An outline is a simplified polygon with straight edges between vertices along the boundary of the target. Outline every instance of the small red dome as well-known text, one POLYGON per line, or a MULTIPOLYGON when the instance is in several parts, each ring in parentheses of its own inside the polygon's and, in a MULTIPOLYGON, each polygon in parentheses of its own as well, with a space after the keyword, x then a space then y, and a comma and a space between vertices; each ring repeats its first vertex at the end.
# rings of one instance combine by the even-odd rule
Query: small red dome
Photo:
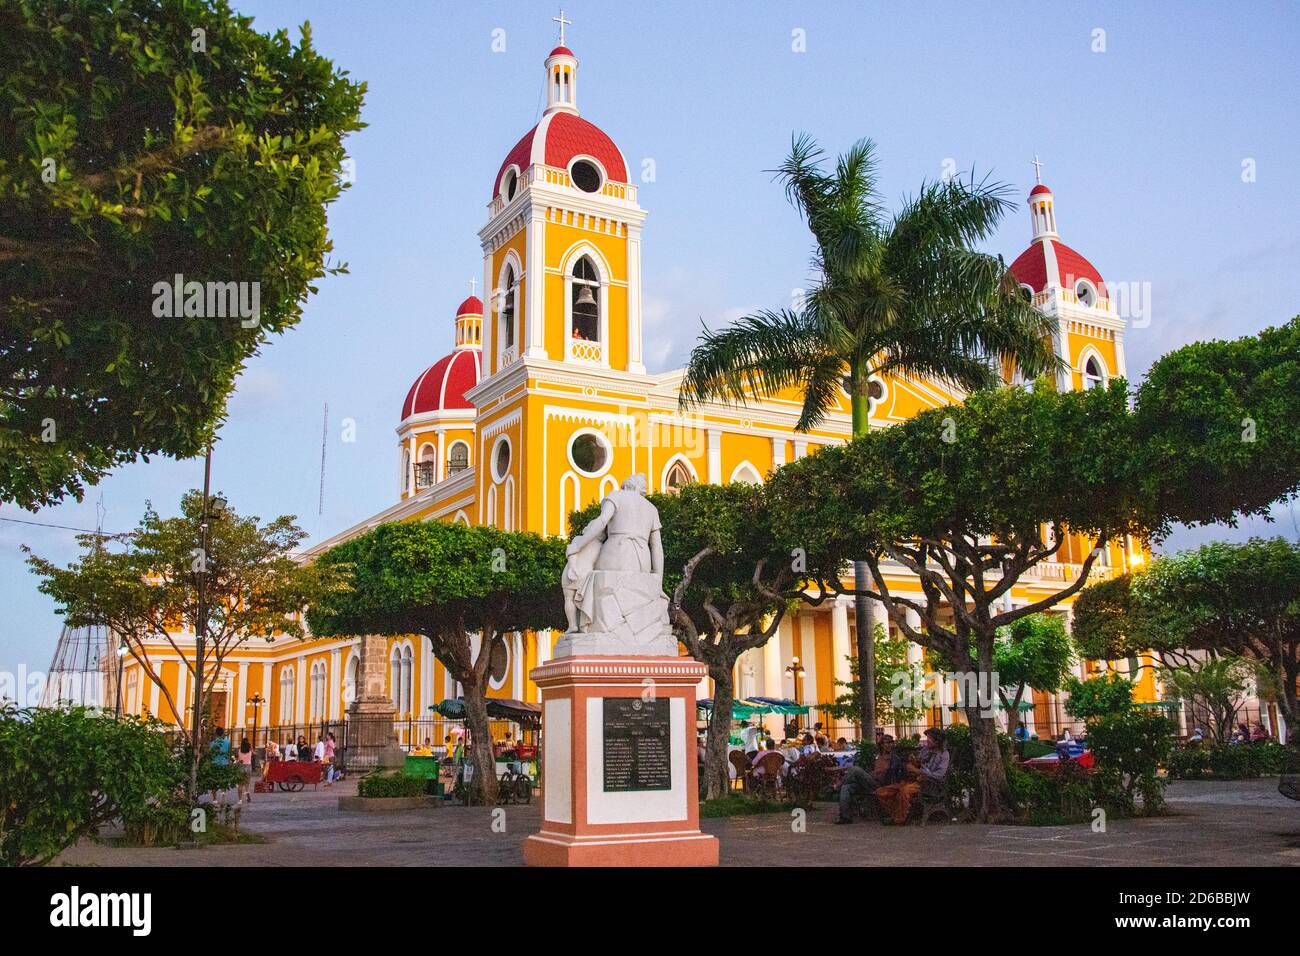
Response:
POLYGON ((469 315, 471 316, 475 315, 479 316, 483 315, 483 303, 477 296, 471 295, 464 300, 458 307, 456 313, 457 317, 469 315))
POLYGON ((1010 264, 1009 271, 1017 281, 1031 287, 1035 293, 1043 291, 1050 282, 1073 291, 1078 280, 1086 278, 1095 288, 1100 299, 1108 298, 1105 283, 1096 268, 1079 253, 1057 240, 1044 238, 1036 241, 1010 264))
POLYGON ((574 57, 576 58, 575 54, 566 46, 558 46, 549 53, 547 58, 559 55, 574 57))
POLYGON ((1038 183, 1031 191, 1029 195, 1031 198, 1036 195, 1045 194, 1050 194, 1052 193, 1051 189, 1044 184, 1038 183))
POLYGON ((465 393, 479 382, 481 373, 480 354, 477 349, 459 349, 439 360, 417 378, 411 387, 404 403, 401 416, 404 420, 414 415, 451 409, 469 409, 475 407, 463 397, 465 393))
POLYGON ((623 156, 610 137, 593 124, 570 112, 558 111, 545 115, 539 124, 523 136, 511 150, 501 165, 491 191, 494 195, 500 190, 504 173, 512 165, 522 170, 533 164, 543 164, 564 169, 575 156, 591 156, 600 163, 610 181, 621 183, 630 183, 630 174, 623 156))

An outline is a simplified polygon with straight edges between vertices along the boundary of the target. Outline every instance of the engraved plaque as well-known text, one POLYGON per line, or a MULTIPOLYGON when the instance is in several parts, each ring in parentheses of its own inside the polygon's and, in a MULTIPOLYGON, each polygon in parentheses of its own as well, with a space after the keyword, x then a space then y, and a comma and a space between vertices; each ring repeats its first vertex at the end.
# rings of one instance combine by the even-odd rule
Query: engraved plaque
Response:
POLYGON ((671 790, 671 735, 669 699, 646 701, 639 698, 603 697, 603 790, 608 792, 671 790))

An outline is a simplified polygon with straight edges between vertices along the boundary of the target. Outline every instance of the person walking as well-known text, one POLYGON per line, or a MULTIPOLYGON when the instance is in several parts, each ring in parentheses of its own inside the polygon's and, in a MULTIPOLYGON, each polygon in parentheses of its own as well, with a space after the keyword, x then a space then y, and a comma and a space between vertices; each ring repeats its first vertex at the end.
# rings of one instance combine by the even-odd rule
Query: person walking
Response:
POLYGON ((247 801, 251 803, 253 767, 253 747, 247 736, 242 738, 236 758, 241 770, 242 776, 237 788, 237 802, 247 801))
MULTIPOLYGON (((230 742, 223 727, 218 726, 215 730, 215 735, 209 746, 212 764, 216 767, 226 767, 230 765, 230 742)), ((213 803, 217 803, 218 793, 216 786, 211 789, 211 799, 213 803)))

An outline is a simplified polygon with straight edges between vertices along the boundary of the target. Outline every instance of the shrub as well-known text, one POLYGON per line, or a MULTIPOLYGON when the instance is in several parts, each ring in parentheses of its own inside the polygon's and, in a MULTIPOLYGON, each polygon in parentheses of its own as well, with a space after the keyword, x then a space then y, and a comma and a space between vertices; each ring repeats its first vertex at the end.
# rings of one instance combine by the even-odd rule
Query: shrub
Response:
POLYGON ((1253 778, 1263 775, 1275 775, 1285 772, 1293 752, 1287 747, 1272 741, 1263 741, 1250 744, 1232 745, 1188 746, 1171 753, 1167 767, 1170 778, 1194 780, 1201 779, 1232 780, 1253 778))
POLYGON ((169 798, 175 778, 175 761, 157 724, 130 717, 115 719, 79 707, 20 709, 10 705, 0 709, 0 866, 44 865, 84 836, 91 836, 109 822, 138 818, 152 802, 169 798))
POLYGON ((407 776, 397 771, 397 773, 372 773, 361 780, 358 787, 358 795, 367 798, 417 797, 424 795, 426 782, 423 778, 407 776))
POLYGON ((1134 792, 1142 797, 1144 814, 1153 814, 1162 810, 1164 782, 1158 777, 1158 769, 1168 763, 1176 730, 1175 722, 1159 713, 1139 710, 1091 718, 1087 724, 1089 744, 1095 758, 1097 770, 1094 776, 1094 796, 1110 811, 1125 814, 1134 812, 1134 792))
POLYGON ((1128 711, 1132 706, 1133 682, 1115 673, 1110 673, 1093 677, 1082 682, 1072 677, 1065 682, 1065 688, 1070 695, 1065 705, 1066 714, 1084 720, 1128 711))

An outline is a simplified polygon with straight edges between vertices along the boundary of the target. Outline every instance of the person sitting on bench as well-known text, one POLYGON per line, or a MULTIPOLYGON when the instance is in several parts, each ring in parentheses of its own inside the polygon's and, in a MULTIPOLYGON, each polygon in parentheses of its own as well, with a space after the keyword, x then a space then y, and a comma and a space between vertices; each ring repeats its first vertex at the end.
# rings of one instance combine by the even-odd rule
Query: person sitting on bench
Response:
POLYGON ((906 823, 913 798, 919 793, 924 793, 923 799, 942 799, 946 793, 946 777, 951 759, 945 745, 943 731, 938 728, 930 728, 925 731, 925 739, 919 751, 917 766, 904 771, 911 779, 878 788, 875 795, 882 808, 889 814, 894 824, 901 825, 906 823))
POLYGON ((855 765, 846 770, 839 793, 840 812, 836 822, 842 824, 853 823, 852 808, 855 803, 865 797, 876 792, 878 788, 901 781, 903 774, 903 763, 895 748, 894 737, 884 734, 880 739, 879 748, 871 772, 855 765))

